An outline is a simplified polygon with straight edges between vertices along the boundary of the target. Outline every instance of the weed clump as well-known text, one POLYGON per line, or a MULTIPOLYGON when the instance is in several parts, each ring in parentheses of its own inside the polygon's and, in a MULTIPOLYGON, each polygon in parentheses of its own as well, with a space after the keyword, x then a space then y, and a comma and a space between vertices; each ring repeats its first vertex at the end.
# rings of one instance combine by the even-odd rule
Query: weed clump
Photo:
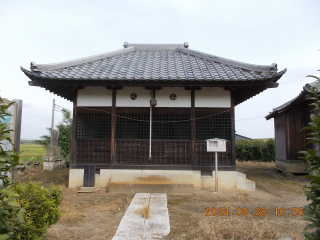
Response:
POLYGON ((141 214, 144 219, 148 219, 150 216, 150 201, 148 200, 140 210, 139 208, 139 214, 141 214))

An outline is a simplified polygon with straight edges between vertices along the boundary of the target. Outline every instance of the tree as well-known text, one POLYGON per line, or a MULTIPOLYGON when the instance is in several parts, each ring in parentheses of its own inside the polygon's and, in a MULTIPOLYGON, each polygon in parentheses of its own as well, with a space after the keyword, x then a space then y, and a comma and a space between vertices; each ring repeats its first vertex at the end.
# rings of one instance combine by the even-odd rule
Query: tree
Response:
POLYGON ((41 145, 43 145, 45 149, 46 148, 50 146, 50 140, 51 128, 47 128, 48 132, 49 130, 49 135, 44 135, 40 136, 40 139, 39 140, 35 140, 34 143, 41 145))
MULTIPOLYGON (((305 230, 313 230, 313 232, 309 232, 305 231, 303 233, 306 239, 320 239, 320 160, 319 147, 315 147, 317 149, 309 149, 305 151, 300 151, 304 156, 300 158, 306 160, 310 167, 306 168, 312 172, 307 176, 310 180, 310 184, 303 187, 308 190, 303 192, 307 196, 307 200, 311 200, 311 203, 305 206, 304 207, 304 215, 307 216, 301 219, 310 222, 305 228, 305 230)), ((314 106, 314 107, 310 116, 311 121, 308 126, 303 128, 302 130, 309 130, 307 140, 307 144, 314 144, 315 146, 319 146, 320 142, 320 102, 318 90, 314 88, 310 92, 314 96, 308 99, 314 100, 310 105, 314 106)), ((320 78, 315 76, 309 76, 315 78, 320 82, 320 78)))
MULTIPOLYGON (((64 158, 69 159, 70 159, 71 151, 71 146, 72 126, 72 122, 71 113, 70 111, 66 109, 62 109, 61 111, 63 115, 63 118, 61 122, 57 125, 56 126, 58 133, 58 145, 61 149, 61 154, 64 158)), ((46 149, 46 147, 50 146, 50 135, 43 135, 39 138, 42 140, 36 140, 33 142, 43 145, 46 149)), ((51 134, 51 128, 47 128, 47 129, 51 134)))
POLYGON ((69 110, 63 109, 62 108, 63 119, 56 127, 58 131, 59 135, 58 136, 58 146, 61 147, 61 152, 62 156, 66 158, 66 159, 70 159, 71 152, 71 148, 72 128, 72 122, 71 113, 69 110))

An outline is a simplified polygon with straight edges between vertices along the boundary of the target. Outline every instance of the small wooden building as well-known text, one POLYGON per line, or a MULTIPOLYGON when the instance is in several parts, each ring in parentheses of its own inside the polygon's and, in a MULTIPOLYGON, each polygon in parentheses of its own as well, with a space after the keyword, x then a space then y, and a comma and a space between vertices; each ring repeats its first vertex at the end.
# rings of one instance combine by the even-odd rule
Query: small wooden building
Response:
POLYGON ((227 151, 218 154, 219 164, 219 185, 223 188, 237 188, 237 174, 236 170, 234 110, 235 106, 269 88, 277 87, 279 78, 285 73, 286 69, 278 73, 276 64, 265 66, 242 63, 189 49, 187 44, 125 44, 123 49, 95 56, 54 64, 41 64, 31 63, 31 71, 21 68, 24 73, 30 78, 29 85, 42 87, 74 103, 73 120, 72 154, 69 187, 82 187, 84 166, 89 165, 96 165, 96 186, 106 186, 115 179, 128 179, 136 174, 157 175, 165 175, 174 182, 177 175, 188 175, 195 187, 211 186, 214 182, 214 154, 207 152, 205 139, 218 138, 227 139, 227 151))
POLYGON ((244 140, 251 140, 253 139, 240 135, 235 133, 235 141, 244 140))
POLYGON ((305 173, 306 165, 302 165, 305 161, 299 158, 299 157, 303 156, 297 152, 305 150, 314 146, 307 146, 306 143, 307 131, 300 131, 303 127, 307 126, 310 121, 310 114, 311 106, 308 105, 312 102, 306 99, 310 97, 309 91, 313 86, 320 90, 320 85, 318 80, 310 84, 306 84, 298 96, 284 104, 276 108, 270 113, 266 117, 267 120, 274 118, 274 122, 276 159, 276 167, 284 172, 299 173, 305 173))

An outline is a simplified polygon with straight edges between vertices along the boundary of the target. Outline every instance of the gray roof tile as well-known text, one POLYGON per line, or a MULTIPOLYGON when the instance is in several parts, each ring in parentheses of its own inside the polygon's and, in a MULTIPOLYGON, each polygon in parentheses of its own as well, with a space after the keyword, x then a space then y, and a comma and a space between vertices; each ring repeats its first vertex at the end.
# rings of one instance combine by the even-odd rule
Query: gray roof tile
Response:
POLYGON ((285 72, 277 72, 276 65, 266 66, 253 65, 234 61, 203 53, 185 48, 180 44, 175 45, 127 44, 127 48, 112 52, 91 57, 55 64, 37 65, 33 63, 31 72, 24 69, 23 70, 27 75, 37 77, 55 79, 53 78, 78 79, 113 80, 117 79, 126 80, 180 80, 184 79, 193 80, 202 80, 213 81, 222 80, 226 81, 263 80, 267 78, 275 77, 285 72))

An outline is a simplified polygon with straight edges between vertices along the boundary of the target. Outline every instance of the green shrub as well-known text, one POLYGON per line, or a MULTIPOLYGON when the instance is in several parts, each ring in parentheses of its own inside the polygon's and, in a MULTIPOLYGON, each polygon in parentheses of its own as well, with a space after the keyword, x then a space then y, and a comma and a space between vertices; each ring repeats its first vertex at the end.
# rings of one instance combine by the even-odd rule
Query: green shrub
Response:
POLYGON ((50 186, 49 188, 43 187, 41 183, 34 183, 30 180, 26 183, 17 183, 12 186, 13 190, 19 195, 19 202, 21 206, 25 209, 25 223, 20 224, 18 229, 14 230, 14 235, 13 239, 31 239, 35 240, 39 239, 43 239, 47 229, 50 225, 54 224, 58 221, 61 214, 59 210, 59 206, 62 200, 61 191, 59 187, 50 186))
POLYGON ((20 224, 24 222, 24 218, 23 214, 25 213, 25 209, 20 207, 21 206, 18 201, 19 195, 12 190, 11 187, 3 188, 0 192, 0 206, 1 204, 0 213, 1 216, 0 221, 0 238, 1 240, 10 238, 10 237, 14 235, 14 230, 18 229, 20 224))
POLYGON ((240 161, 257 161, 270 162, 275 161, 275 143, 274 139, 270 139, 266 142, 262 140, 257 139, 255 140, 240 140, 235 142, 236 150, 236 158, 240 161))
MULTIPOLYGON (((305 227, 305 231, 303 232, 305 239, 312 240, 320 239, 320 152, 319 148, 320 140, 320 95, 317 90, 314 88, 310 91, 314 97, 308 98, 314 102, 310 104, 313 108, 310 115, 311 122, 309 122, 309 126, 304 127, 302 130, 307 130, 311 131, 307 135, 307 144, 316 144, 315 150, 310 148, 305 151, 300 151, 299 153, 303 154, 302 160, 303 159, 311 166, 306 169, 313 171, 307 176, 310 180, 310 184, 303 187, 308 191, 303 191, 307 198, 309 204, 304 206, 304 215, 305 217, 301 219, 309 222, 309 224, 305 227)), ((320 80, 320 78, 316 77, 318 80, 320 80)))

